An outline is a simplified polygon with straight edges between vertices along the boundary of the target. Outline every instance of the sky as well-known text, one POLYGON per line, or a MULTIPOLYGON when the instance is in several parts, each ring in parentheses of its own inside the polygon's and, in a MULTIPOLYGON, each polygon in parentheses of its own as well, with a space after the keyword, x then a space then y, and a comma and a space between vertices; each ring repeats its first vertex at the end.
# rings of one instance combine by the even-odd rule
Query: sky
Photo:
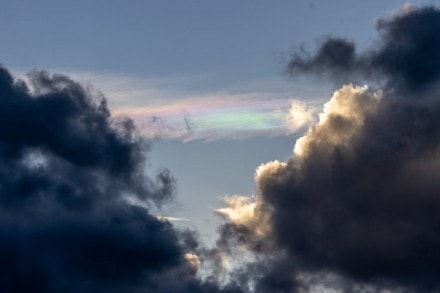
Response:
POLYGON ((39 292, 168 292, 324 292, 395 290, 434 291, 439 289, 440 260, 434 255, 440 241, 433 233, 440 225, 437 215, 439 133, 437 125, 439 62, 440 11, 435 1, 208 1, 68 1, 4 1, 0 14, 1 57, 0 96, 2 100, 0 141, 1 179, 0 187, 3 233, 0 237, 1 272, 0 285, 7 292, 24 292, 32 288, 39 292), (34 246, 41 250, 41 257, 28 252, 34 246), (68 289, 65 284, 76 282, 79 286, 68 289))
POLYGON ((329 97, 334 86, 327 82, 313 83, 305 78, 298 80, 284 76, 285 65, 292 50, 302 46, 313 48, 319 38, 328 35, 348 37, 364 46, 374 41, 374 23, 376 18, 388 15, 403 5, 405 1, 377 1, 373 3, 345 1, 280 1, 276 6, 266 1, 132 1, 129 5, 116 1, 76 1, 72 4, 46 0, 41 4, 7 1, 2 10, 0 32, 4 45, 0 50, 3 64, 22 75, 31 69, 44 69, 60 73, 65 73, 91 85, 104 93, 109 101, 109 107, 117 114, 136 118, 146 136, 160 139, 152 145, 153 150, 149 155, 154 166, 169 168, 179 182, 177 188, 182 209, 174 212, 185 218, 193 214, 192 205, 203 218, 193 219, 208 235, 218 223, 211 210, 219 205, 224 194, 254 194, 253 175, 255 168, 266 161, 278 159, 283 160, 290 156, 293 143, 309 121, 299 122, 298 129, 288 129, 288 115, 292 101, 298 100, 317 110, 329 97), (201 162, 212 161, 210 165, 225 164, 225 144, 231 145, 229 153, 237 153, 243 162, 239 167, 224 166, 213 176, 214 171, 205 172, 201 162), (188 147, 184 141, 193 140, 194 152, 180 156, 188 147), (191 168, 200 176, 188 176, 185 168, 191 168), (201 156, 189 160, 191 153, 201 156), (212 183, 201 186, 200 181, 212 183), (205 222, 213 222, 206 228, 205 222), (244 149, 254 148, 250 153, 244 149))

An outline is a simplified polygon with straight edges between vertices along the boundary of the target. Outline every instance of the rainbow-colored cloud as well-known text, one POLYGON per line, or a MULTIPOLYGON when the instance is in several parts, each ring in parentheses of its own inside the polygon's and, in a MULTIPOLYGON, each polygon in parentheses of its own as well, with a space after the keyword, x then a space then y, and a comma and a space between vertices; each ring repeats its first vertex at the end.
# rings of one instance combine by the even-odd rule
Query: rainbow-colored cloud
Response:
POLYGON ((231 95, 227 96, 202 97, 187 99, 153 107, 131 107, 112 110, 115 117, 128 116, 134 120, 143 135, 149 138, 158 138, 185 140, 198 140, 235 139, 266 135, 273 136, 286 135, 306 129, 314 119, 313 110, 302 102, 285 99, 263 98, 250 95, 231 95))

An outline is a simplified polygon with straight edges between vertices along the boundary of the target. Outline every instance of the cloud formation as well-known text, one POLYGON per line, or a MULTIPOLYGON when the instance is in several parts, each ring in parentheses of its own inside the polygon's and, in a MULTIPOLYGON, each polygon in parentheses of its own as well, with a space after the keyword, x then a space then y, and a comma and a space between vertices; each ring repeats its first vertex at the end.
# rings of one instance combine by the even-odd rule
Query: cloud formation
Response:
MULTIPOLYGON (((407 7, 390 17, 378 21, 379 39, 372 48, 359 53, 354 42, 330 37, 313 54, 299 53, 293 56, 286 71, 290 74, 312 74, 345 83, 324 106, 318 122, 296 141, 291 158, 286 162, 273 161, 258 167, 255 176, 257 194, 252 198, 236 196, 227 199, 227 208, 216 210, 230 221, 219 229, 219 239, 214 249, 202 249, 191 232, 177 232, 164 216, 161 220, 149 213, 148 206, 160 205, 172 198, 174 179, 165 169, 152 179, 144 175, 146 144, 136 137, 133 122, 123 119, 112 119, 105 100, 67 77, 42 71, 30 73, 29 84, 14 78, 4 67, 0 68, 0 292, 313 292, 323 288, 349 292, 377 292, 383 290, 398 292, 435 292, 440 290, 440 258, 437 252, 440 245, 440 197, 440 86, 440 9, 433 7, 407 7), (350 81, 368 82, 371 86, 355 86, 350 81), (200 281, 196 274, 203 269, 205 273, 200 281)), ((308 109, 294 104, 305 116, 299 120, 309 121, 308 109)), ((191 119, 185 119, 186 128, 191 128, 191 119)), ((293 116, 288 119, 292 124, 297 122, 293 116)))
POLYGON ((437 292, 440 288, 440 259, 437 252, 440 246, 440 196, 440 88, 440 9, 433 7, 406 7, 395 15, 378 21, 379 39, 374 46, 362 53, 357 53, 355 44, 344 39, 328 38, 314 54, 294 55, 287 69, 290 74, 316 74, 329 79, 350 82, 353 75, 365 81, 379 81, 380 89, 348 84, 337 90, 325 105, 317 123, 302 137, 297 140, 291 158, 286 162, 271 162, 258 168, 255 176, 257 194, 252 200, 228 201, 228 208, 224 210, 231 220, 223 228, 218 248, 225 253, 242 246, 255 255, 255 260, 237 270, 253 276, 248 282, 254 292, 308 292, 322 288, 353 292, 378 292, 385 289, 394 292, 437 292), (265 233, 258 233, 259 226, 254 223, 264 223, 265 233), (256 206, 260 207, 257 212, 249 213, 256 206))
POLYGON ((371 80, 386 83, 385 87, 391 87, 406 95, 413 94, 417 96, 420 91, 433 87, 438 87, 438 81, 440 77, 440 58, 438 54, 440 47, 440 37, 438 33, 440 29, 440 19, 437 8, 433 7, 417 8, 413 6, 406 6, 393 16, 379 19, 376 24, 380 37, 375 46, 360 53, 353 42, 342 38, 335 38, 329 37, 325 39, 314 54, 309 54, 305 52, 297 52, 290 61, 287 68, 287 73, 292 75, 305 74, 318 75, 344 83, 361 80, 371 80))
POLYGON ((199 264, 198 258, 188 250, 195 247, 195 239, 177 232, 168 221, 156 219, 145 207, 130 204, 128 198, 134 198, 148 206, 159 206, 173 197, 174 180, 167 170, 159 172, 156 178, 149 178, 144 173, 147 144, 136 137, 132 122, 125 119, 115 120, 111 118, 104 97, 96 96, 89 90, 65 76, 39 71, 30 73, 28 84, 12 76, 5 67, 0 67, 0 291, 5 292, 221 292, 216 284, 202 283, 195 277, 199 264), (189 247, 191 238, 194 243, 189 247))
MULTIPOLYGON (((322 105, 322 89, 315 87, 304 89, 305 86, 292 85, 286 80, 261 79, 235 85, 229 84, 220 90, 210 91, 201 89, 197 84, 211 82, 209 76, 189 76, 181 77, 171 76, 155 78, 103 72, 74 72, 66 71, 68 75, 84 84, 91 84, 96 88, 105 93, 113 117, 128 117, 132 119, 139 133, 144 137, 150 139, 164 139, 188 141, 195 140, 207 141, 244 139, 253 137, 272 136, 285 136, 294 133, 303 133, 316 117, 315 106, 322 105), (296 96, 307 96, 307 103, 299 101, 291 95, 294 87, 296 96)), ((17 72, 26 78, 22 70, 17 72)))
POLYGON ((257 94, 244 94, 240 95, 219 95, 208 97, 201 97, 176 101, 171 104, 159 106, 116 109, 112 111, 114 117, 122 116, 132 118, 140 132, 146 138, 178 139, 186 141, 199 140, 238 139, 259 136, 275 136, 288 135, 294 133, 304 132, 312 123, 315 115, 313 108, 302 102, 296 100, 268 98, 257 94))

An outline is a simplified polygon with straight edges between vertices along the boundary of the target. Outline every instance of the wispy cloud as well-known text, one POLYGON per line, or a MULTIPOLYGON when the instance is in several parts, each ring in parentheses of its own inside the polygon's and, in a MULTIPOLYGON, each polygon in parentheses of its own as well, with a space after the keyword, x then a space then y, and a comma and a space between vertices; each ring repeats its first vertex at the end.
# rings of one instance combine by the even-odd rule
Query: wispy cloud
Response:
POLYGON ((143 136, 150 138, 174 139, 186 141, 195 140, 239 139, 257 136, 277 136, 286 135, 305 130, 314 120, 314 106, 321 104, 315 100, 311 101, 309 105, 292 97, 288 87, 283 88, 282 82, 271 80, 259 80, 260 88, 255 89, 255 83, 251 83, 253 90, 246 90, 246 86, 241 87, 234 85, 230 90, 216 91, 194 89, 200 81, 209 78, 205 76, 179 77, 145 78, 118 74, 100 73, 76 73, 72 75, 85 83, 90 82, 103 91, 109 100, 114 117, 128 116, 134 120, 143 136), (278 90, 274 89, 278 84, 278 90))
POLYGON ((190 221, 189 219, 177 217, 165 216, 159 216, 157 217, 159 220, 176 221, 190 221))
MULTIPOLYGON (((289 83, 280 79, 269 78, 246 82, 242 84, 234 84, 222 90, 209 90, 205 88, 201 88, 201 84, 208 82, 213 77, 205 75, 184 76, 150 77, 103 72, 74 72, 67 70, 62 70, 83 84, 93 85, 93 89, 104 93, 109 102, 109 106, 114 117, 129 117, 133 119, 141 135, 147 138, 157 138, 187 141, 195 140, 241 139, 259 136, 280 136, 303 132, 317 118, 315 108, 319 107, 323 101, 318 98, 322 89, 302 93, 308 96, 307 103, 303 101, 301 96, 292 96, 293 91, 289 83)), ((14 70, 21 77, 26 77, 26 70, 14 70)))
POLYGON ((305 104, 298 101, 291 101, 287 99, 278 99, 271 97, 262 97, 258 94, 224 95, 218 95, 186 99, 169 104, 153 107, 145 107, 116 109, 112 111, 114 116, 127 116, 133 118, 144 136, 149 137, 156 137, 185 140, 195 140, 236 139, 257 136, 268 135, 272 136, 285 135, 303 130, 313 121, 313 110, 305 104))

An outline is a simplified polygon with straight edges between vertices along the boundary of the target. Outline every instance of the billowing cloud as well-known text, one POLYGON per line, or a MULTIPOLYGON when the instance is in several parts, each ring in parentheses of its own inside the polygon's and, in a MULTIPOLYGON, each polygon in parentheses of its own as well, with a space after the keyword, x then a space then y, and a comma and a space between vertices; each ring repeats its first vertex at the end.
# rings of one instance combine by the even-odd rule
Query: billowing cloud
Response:
POLYGON ((325 105, 317 123, 302 137, 296 141, 291 158, 286 162, 271 162, 258 168, 255 176, 257 195, 252 198, 227 201, 228 207, 221 211, 229 217, 229 222, 222 228, 218 248, 225 253, 244 247, 254 255, 255 260, 235 271, 254 276, 247 280, 254 292, 318 292, 323 289, 347 292, 438 292, 440 288, 440 258, 437 253, 440 246, 440 195, 440 63, 440 10, 433 7, 418 8, 406 7, 395 15, 378 21, 379 39, 371 49, 359 54, 354 43, 342 39, 328 38, 314 54, 295 55, 287 67, 290 74, 312 73, 336 80, 345 79, 348 83, 337 90, 325 105), (365 81, 378 81, 379 88, 349 84, 353 75, 365 81), (262 223, 266 233, 258 233, 259 226, 254 223, 262 223), (260 207, 258 214, 251 209, 256 206, 260 207))
POLYGON ((236 226, 240 226, 241 225, 247 228, 251 231, 254 232, 256 237, 262 237, 266 236, 270 228, 268 225, 269 220, 267 216, 269 213, 263 210, 261 205, 261 201, 257 199, 245 196, 234 195, 225 198, 225 202, 229 206, 225 208, 221 208, 214 210, 219 214, 225 216, 230 222, 236 226))
POLYGON ((149 213, 148 206, 158 206, 172 198, 174 180, 167 170, 159 172, 156 178, 147 177, 144 173, 147 145, 144 141, 136 137, 132 122, 125 119, 113 120, 103 97, 94 95, 87 89, 65 76, 39 71, 30 74, 28 84, 12 76, 5 68, 0 67, 0 291, 5 292, 221 292, 216 284, 200 282, 195 276, 199 265, 198 257, 189 250, 196 247, 195 239, 177 232, 168 221, 158 219, 149 213), (131 204, 129 198, 142 202, 144 206, 131 204))

